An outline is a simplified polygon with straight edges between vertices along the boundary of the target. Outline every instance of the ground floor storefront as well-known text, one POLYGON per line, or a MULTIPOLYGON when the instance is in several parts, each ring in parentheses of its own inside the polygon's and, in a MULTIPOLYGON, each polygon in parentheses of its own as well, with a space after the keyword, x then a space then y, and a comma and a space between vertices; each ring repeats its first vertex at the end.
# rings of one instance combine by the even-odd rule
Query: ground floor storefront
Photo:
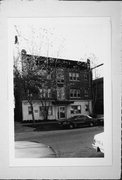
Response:
MULTIPOLYGON (((48 107, 48 120, 58 120, 67 119, 73 116, 82 114, 84 115, 88 115, 92 113, 92 104, 91 100, 74 100, 76 101, 71 101, 65 102, 67 101, 57 102, 50 101, 47 103, 48 107)), ((43 117, 42 109, 44 108, 41 102, 37 100, 36 100, 32 102, 33 106, 33 111, 35 120, 44 120, 44 115, 43 117)), ((30 104, 25 100, 23 100, 22 103, 22 111, 23 121, 28 121, 32 120, 32 113, 30 104)))

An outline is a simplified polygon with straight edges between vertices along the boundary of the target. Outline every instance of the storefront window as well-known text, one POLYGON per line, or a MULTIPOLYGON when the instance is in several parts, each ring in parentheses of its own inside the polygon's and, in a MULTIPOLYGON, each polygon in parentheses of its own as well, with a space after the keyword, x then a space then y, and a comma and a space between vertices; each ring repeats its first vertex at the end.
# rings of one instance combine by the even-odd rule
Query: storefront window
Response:
POLYGON ((81 105, 74 105, 72 106, 71 107, 71 114, 81 114, 81 105))

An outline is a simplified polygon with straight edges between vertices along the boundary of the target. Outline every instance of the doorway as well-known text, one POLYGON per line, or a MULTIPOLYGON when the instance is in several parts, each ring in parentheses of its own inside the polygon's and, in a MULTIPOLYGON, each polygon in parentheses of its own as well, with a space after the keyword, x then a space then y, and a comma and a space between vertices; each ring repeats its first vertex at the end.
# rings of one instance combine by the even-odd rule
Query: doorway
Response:
POLYGON ((65 119, 66 117, 66 110, 65 106, 59 106, 59 119, 65 119))

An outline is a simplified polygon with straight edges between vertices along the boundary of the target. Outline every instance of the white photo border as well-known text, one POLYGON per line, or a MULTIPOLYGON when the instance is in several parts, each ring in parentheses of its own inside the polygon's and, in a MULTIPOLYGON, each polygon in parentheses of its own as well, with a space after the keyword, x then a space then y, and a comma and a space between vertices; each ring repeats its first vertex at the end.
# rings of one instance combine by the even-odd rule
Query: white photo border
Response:
MULTIPOLYGON (((111 122, 112 116, 111 117, 112 110, 112 106, 108 106, 108 104, 112 104, 111 99, 111 91, 112 87, 111 80, 111 18, 109 17, 71 17, 71 18, 71 19, 75 18, 75 19, 80 21, 84 20, 84 22, 92 23, 92 21, 95 26, 94 22, 95 20, 96 24, 103 25, 107 26, 106 31, 108 32, 106 32, 108 36, 107 42, 108 48, 108 52, 106 61, 104 61, 104 119, 105 125, 104 123, 105 143, 104 141, 105 149, 105 154, 103 158, 99 157, 91 158, 37 158, 15 158, 14 139, 15 134, 13 127, 14 127, 13 116, 14 118, 13 111, 14 104, 13 89, 13 69, 12 71, 13 63, 12 65, 13 56, 12 54, 13 50, 11 44, 13 41, 11 31, 12 33, 12 26, 18 22, 22 22, 27 23, 25 22, 30 21, 32 22, 37 19, 37 22, 42 19, 49 19, 47 18, 24 18, 23 22, 21 18, 12 18, 8 19, 8 23, 9 53, 8 53, 10 61, 9 62, 9 71, 7 72, 10 72, 9 77, 9 107, 12 107, 8 110, 10 111, 9 118, 10 122, 8 123, 10 124, 9 129, 10 135, 9 133, 10 141, 10 147, 9 145, 10 153, 10 166, 14 165, 15 166, 31 166, 33 163, 33 166, 97 166, 112 165, 112 120, 111 122)), ((63 18, 63 19, 67 19, 67 23, 70 18, 70 17, 64 17, 63 18)), ((57 17, 54 19, 58 19, 62 18, 62 17, 57 17)))
POLYGON ((118 1, 107 2, 101 1, 100 2, 92 1, 87 2, 81 1, 67 1, 51 2, 47 1, 47 3, 36 1, 21 1, 12 0, 8 1, 1 1, 0 22, 0 47, 1 49, 0 54, 1 58, 0 59, 1 63, 0 70, 0 83, 1 87, 0 90, 1 112, 0 110, 1 118, 0 145, 0 178, 5 179, 41 179, 39 178, 46 179, 120 179, 121 167, 121 88, 120 84, 121 79, 120 72, 121 63, 120 52, 121 47, 120 44, 120 22, 122 7, 122 3, 118 1), (108 160, 109 164, 104 164, 92 166, 92 157, 89 161, 89 166, 84 164, 77 166, 64 166, 66 165, 58 166, 50 166, 50 162, 47 166, 37 166, 24 164, 20 161, 16 162, 14 160, 14 148, 15 147, 11 146, 14 140, 14 123, 12 117, 14 118, 13 109, 13 104, 11 108, 11 102, 13 102, 13 97, 10 95, 13 94, 12 85, 13 77, 8 77, 13 71, 12 62, 10 61, 9 54, 12 58, 12 53, 9 46, 10 39, 9 34, 7 39, 8 21, 9 18, 24 18, 24 17, 28 18, 61 17, 109 17, 111 21, 111 51, 110 66, 111 66, 109 74, 107 78, 110 82, 109 75, 111 79, 110 85, 111 87, 111 94, 109 94, 111 105, 106 101, 106 105, 110 106, 108 110, 112 110, 111 114, 106 116, 112 118, 112 121, 108 118, 107 120, 112 122, 111 126, 111 133, 110 149, 112 157, 110 156, 108 160))

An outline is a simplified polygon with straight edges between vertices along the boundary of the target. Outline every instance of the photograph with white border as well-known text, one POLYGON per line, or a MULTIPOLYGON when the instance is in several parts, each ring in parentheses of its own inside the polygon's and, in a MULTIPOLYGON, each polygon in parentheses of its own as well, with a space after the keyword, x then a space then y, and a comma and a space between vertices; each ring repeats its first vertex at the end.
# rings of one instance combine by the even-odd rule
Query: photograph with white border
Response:
POLYGON ((9 110, 9 158, 11 166, 72 166, 91 166, 112 165, 112 129, 111 106, 107 106, 111 103, 111 22, 110 17, 55 17, 51 18, 8 18, 8 27, 9 67, 9 110))

